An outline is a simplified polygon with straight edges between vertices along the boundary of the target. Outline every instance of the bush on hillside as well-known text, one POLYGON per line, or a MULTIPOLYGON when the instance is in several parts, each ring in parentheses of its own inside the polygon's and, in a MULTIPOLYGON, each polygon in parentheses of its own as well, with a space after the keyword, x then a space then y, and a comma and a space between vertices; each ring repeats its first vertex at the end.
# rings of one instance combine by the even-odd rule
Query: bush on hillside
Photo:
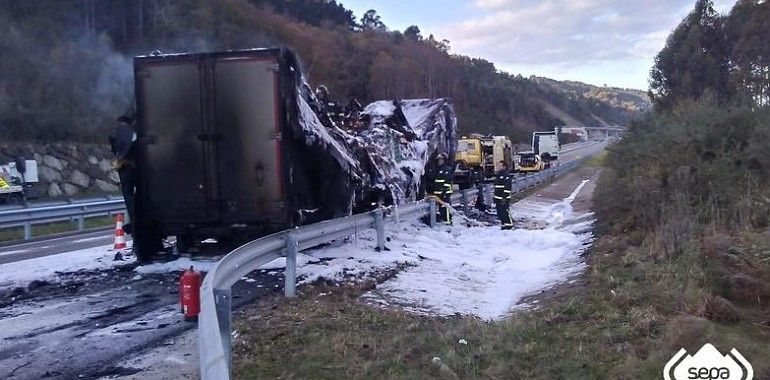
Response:
POLYGON ((648 232, 661 228, 663 234, 670 228, 676 233, 700 225, 717 225, 731 230, 762 228, 767 227, 770 208, 770 158, 767 153, 770 148, 770 129, 767 125, 770 115, 770 111, 753 111, 747 108, 727 109, 714 106, 710 99, 696 102, 685 102, 665 115, 650 115, 632 124, 624 139, 613 147, 606 160, 606 170, 597 189, 597 196, 605 201, 599 202, 597 212, 605 230, 612 229, 617 231, 640 229, 648 232))

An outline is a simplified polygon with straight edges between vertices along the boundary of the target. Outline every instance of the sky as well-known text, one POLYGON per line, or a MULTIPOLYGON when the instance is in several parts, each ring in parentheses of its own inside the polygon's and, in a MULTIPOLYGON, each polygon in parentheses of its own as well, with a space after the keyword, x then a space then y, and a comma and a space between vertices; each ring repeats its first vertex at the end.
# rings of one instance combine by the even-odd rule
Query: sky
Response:
MULTIPOLYGON (((664 47, 667 36, 694 7, 695 0, 418 0, 340 0, 345 7, 352 10, 358 20, 368 9, 375 9, 389 30, 403 30, 412 25, 419 26, 424 36, 432 34, 438 39, 448 39, 453 53, 483 58, 494 63, 499 70, 525 76, 536 75, 562 80, 575 80, 596 85, 605 85, 646 90, 650 71, 656 54, 664 47)), ((716 10, 726 14, 737 0, 714 0, 716 10)))

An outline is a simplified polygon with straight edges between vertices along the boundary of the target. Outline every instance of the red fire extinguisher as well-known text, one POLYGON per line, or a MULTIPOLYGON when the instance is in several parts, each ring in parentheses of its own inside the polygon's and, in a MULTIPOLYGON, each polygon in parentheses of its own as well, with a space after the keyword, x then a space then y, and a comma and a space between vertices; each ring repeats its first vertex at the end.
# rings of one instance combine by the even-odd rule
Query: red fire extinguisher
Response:
POLYGON ((197 321, 198 315, 200 311, 200 307, 199 298, 201 282, 201 274, 198 272, 191 266, 189 270, 185 271, 180 278, 180 296, 181 310, 186 321, 197 321))

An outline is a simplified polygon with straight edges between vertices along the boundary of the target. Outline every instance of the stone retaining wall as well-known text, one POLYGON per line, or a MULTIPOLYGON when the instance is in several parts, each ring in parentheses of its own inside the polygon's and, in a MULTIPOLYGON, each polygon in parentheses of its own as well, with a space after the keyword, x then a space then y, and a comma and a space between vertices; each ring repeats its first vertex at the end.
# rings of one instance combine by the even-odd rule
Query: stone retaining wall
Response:
POLYGON ((39 144, 0 144, 0 164, 11 162, 17 157, 22 156, 26 159, 34 159, 38 162, 39 185, 39 193, 50 197, 73 196, 85 193, 93 194, 104 193, 119 193, 119 177, 112 167, 112 154, 108 145, 64 143, 58 143, 45 145, 39 144))

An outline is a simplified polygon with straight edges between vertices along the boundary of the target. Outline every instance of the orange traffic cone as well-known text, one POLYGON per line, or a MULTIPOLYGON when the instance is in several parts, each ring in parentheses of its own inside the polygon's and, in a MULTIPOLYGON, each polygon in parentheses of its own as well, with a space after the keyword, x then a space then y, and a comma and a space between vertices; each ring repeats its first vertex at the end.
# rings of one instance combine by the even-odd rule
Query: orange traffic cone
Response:
POLYGON ((126 249, 127 247, 126 241, 125 234, 123 230, 124 216, 121 212, 116 215, 116 225, 114 243, 114 249, 117 250, 122 249, 126 249))

